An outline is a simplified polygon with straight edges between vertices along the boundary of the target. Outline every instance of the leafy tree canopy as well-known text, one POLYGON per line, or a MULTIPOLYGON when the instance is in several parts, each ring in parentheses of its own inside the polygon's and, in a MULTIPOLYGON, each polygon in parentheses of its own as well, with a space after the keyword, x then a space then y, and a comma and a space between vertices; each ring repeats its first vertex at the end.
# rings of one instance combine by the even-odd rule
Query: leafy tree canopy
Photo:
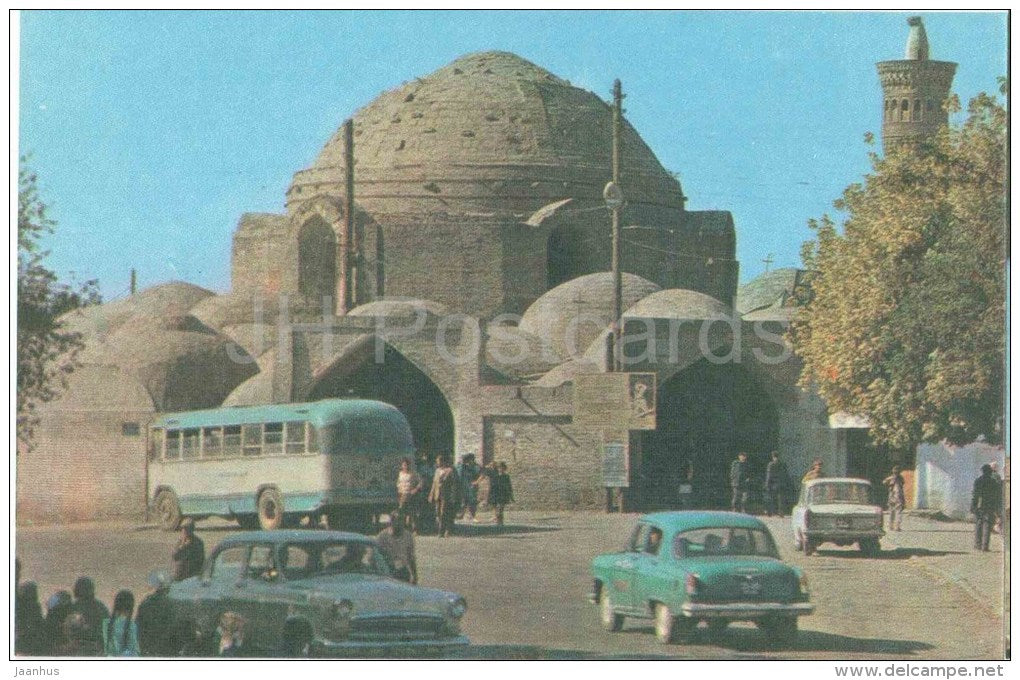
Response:
POLYGON ((41 240, 54 229, 55 223, 48 217, 46 206, 39 196, 37 175, 26 167, 26 158, 22 157, 19 173, 18 221, 17 348, 17 434, 19 449, 30 447, 33 428, 37 421, 37 409, 40 404, 55 398, 66 385, 67 376, 74 369, 76 356, 82 345, 80 335, 65 329, 60 317, 67 312, 85 305, 100 302, 96 282, 91 281, 79 286, 58 281, 58 277, 44 263, 48 252, 42 248, 41 240))
POLYGON ((1004 310, 1007 225, 1007 114, 997 100, 983 93, 970 102, 966 120, 961 127, 945 128, 930 142, 890 153, 883 159, 872 153, 873 170, 862 182, 849 186, 834 206, 845 215, 840 229, 828 215, 809 223, 816 235, 801 248, 805 266, 814 272, 811 299, 794 322, 792 335, 798 355, 804 360, 801 386, 817 389, 830 410, 865 416, 870 420, 872 441, 896 448, 911 448, 923 441, 967 442, 982 435, 991 441, 1001 440, 1005 350, 1004 310))

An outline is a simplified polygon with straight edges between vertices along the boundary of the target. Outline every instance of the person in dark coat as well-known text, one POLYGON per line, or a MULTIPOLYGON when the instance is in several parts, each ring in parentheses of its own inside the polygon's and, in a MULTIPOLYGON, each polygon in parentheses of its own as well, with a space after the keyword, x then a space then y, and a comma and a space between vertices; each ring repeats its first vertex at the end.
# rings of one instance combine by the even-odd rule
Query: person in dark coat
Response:
POLYGON ((205 555, 204 543, 194 533, 194 524, 192 520, 187 519, 182 523, 180 539, 176 545, 172 554, 172 563, 173 569, 172 576, 174 581, 181 581, 200 574, 204 565, 205 555))
POLYGON ((170 608, 169 593, 170 581, 163 572, 156 572, 148 579, 153 591, 144 598, 137 608, 136 620, 138 629, 138 639, 141 655, 149 657, 171 657, 179 655, 181 643, 177 640, 173 616, 170 608))
POLYGON ((498 526, 503 526, 505 507, 514 500, 512 486, 507 466, 505 462, 500 462, 497 467, 497 472, 492 478, 489 499, 490 505, 494 508, 495 521, 498 526))
POLYGON ((991 532, 998 516, 1002 510, 1002 497, 1001 486, 993 476, 993 471, 990 465, 986 464, 981 467, 982 473, 974 482, 971 507, 971 511, 975 516, 975 550, 988 551, 991 532))
POLYGON ((64 621, 73 610, 73 599, 71 593, 66 590, 60 590, 51 595, 47 602, 47 610, 45 619, 47 642, 47 653, 56 655, 56 651, 65 647, 67 642, 64 638, 64 621))
POLYGON ((110 617, 110 613, 107 607, 95 598, 95 584, 89 577, 80 577, 74 585, 73 590, 75 601, 72 607, 72 611, 81 615, 82 623, 81 636, 78 646, 83 656, 104 656, 102 629, 104 620, 110 617))
POLYGON ((19 586, 16 593, 15 610, 15 655, 38 656, 47 653, 47 644, 46 625, 43 617, 36 582, 27 582, 19 586))
POLYGON ((751 482, 751 473, 750 468, 747 462, 747 454, 741 451, 731 465, 730 472, 730 483, 732 492, 731 509, 737 512, 746 512, 751 482))
POLYGON ((772 451, 771 459, 767 466, 764 487, 767 514, 784 516, 788 507, 787 492, 789 486, 789 477, 788 470, 776 451, 772 451))

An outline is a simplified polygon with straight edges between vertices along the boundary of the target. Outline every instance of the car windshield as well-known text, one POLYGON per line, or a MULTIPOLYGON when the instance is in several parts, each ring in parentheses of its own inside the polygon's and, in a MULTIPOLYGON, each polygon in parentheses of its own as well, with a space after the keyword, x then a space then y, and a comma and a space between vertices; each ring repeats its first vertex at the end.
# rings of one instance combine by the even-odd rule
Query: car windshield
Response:
POLYGON ((336 541, 334 542, 300 542, 283 545, 278 551, 278 559, 280 570, 286 580, 296 580, 323 575, 354 574, 388 576, 391 572, 388 562, 375 545, 361 541, 336 541))
POLYGON ((830 503, 843 504, 870 504, 870 485, 862 483, 831 482, 833 483, 819 483, 814 485, 809 489, 808 496, 809 503, 820 504, 830 503))
POLYGON ((717 556, 758 556, 779 557, 772 536, 765 530, 739 527, 713 527, 690 530, 679 533, 674 540, 673 551, 677 559, 717 556))

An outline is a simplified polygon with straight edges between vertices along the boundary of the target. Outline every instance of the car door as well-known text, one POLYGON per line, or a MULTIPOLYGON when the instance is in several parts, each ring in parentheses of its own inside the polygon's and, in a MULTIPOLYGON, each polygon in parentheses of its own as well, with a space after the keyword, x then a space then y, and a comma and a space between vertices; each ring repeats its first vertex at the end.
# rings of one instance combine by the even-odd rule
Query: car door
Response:
POLYGON ((194 606, 192 610, 195 623, 202 636, 210 638, 214 636, 221 614, 233 606, 239 579, 243 579, 249 548, 247 544, 227 546, 219 550, 213 555, 209 572, 199 581, 196 591, 194 606))
POLYGON ((633 592, 635 570, 650 528, 647 523, 642 522, 636 526, 624 551, 615 555, 611 563, 611 577, 605 587, 610 587, 610 596, 615 608, 619 610, 634 610, 636 601, 633 592))
POLYGON ((631 579, 631 591, 633 600, 632 605, 650 615, 648 603, 652 601, 668 601, 668 585, 664 580, 665 567, 664 562, 668 557, 668 550, 663 547, 665 533, 661 527, 651 524, 643 534, 640 550, 636 551, 635 564, 631 579))
POLYGON ((262 653, 270 653, 279 646, 283 626, 287 611, 287 604, 279 596, 279 592, 284 590, 282 577, 276 561, 275 546, 270 543, 255 543, 251 547, 246 570, 235 586, 231 600, 231 610, 242 615, 248 622, 245 633, 245 645, 251 650, 262 653))

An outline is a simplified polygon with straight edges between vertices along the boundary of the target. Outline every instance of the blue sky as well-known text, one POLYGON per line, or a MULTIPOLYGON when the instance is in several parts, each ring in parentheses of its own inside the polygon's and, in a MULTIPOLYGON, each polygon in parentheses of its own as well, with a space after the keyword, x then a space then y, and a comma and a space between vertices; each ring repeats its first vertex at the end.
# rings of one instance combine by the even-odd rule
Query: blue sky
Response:
MULTIPOLYGON (((729 209, 736 220, 742 283, 763 272, 763 257, 774 254, 774 266, 797 266, 800 243, 810 236, 806 221, 827 212, 844 187, 869 170, 864 132, 880 132, 881 96, 874 62, 902 58, 907 33, 906 12, 408 12, 28 12, 21 13, 20 147, 40 176, 41 193, 59 227, 48 243, 51 264, 61 275, 98 279, 106 299, 126 292, 131 267, 138 268, 141 287, 177 278, 220 291, 229 289, 230 239, 241 212, 283 212, 284 192, 294 171, 307 167, 343 120, 380 93, 436 69, 464 53, 494 49, 511 51, 608 100, 615 76, 624 82, 627 116, 667 169, 678 173, 691 209, 729 209)), ((933 59, 959 62, 953 90, 965 101, 980 91, 997 92, 996 77, 1006 73, 1006 13, 930 13, 924 14, 933 59)))

